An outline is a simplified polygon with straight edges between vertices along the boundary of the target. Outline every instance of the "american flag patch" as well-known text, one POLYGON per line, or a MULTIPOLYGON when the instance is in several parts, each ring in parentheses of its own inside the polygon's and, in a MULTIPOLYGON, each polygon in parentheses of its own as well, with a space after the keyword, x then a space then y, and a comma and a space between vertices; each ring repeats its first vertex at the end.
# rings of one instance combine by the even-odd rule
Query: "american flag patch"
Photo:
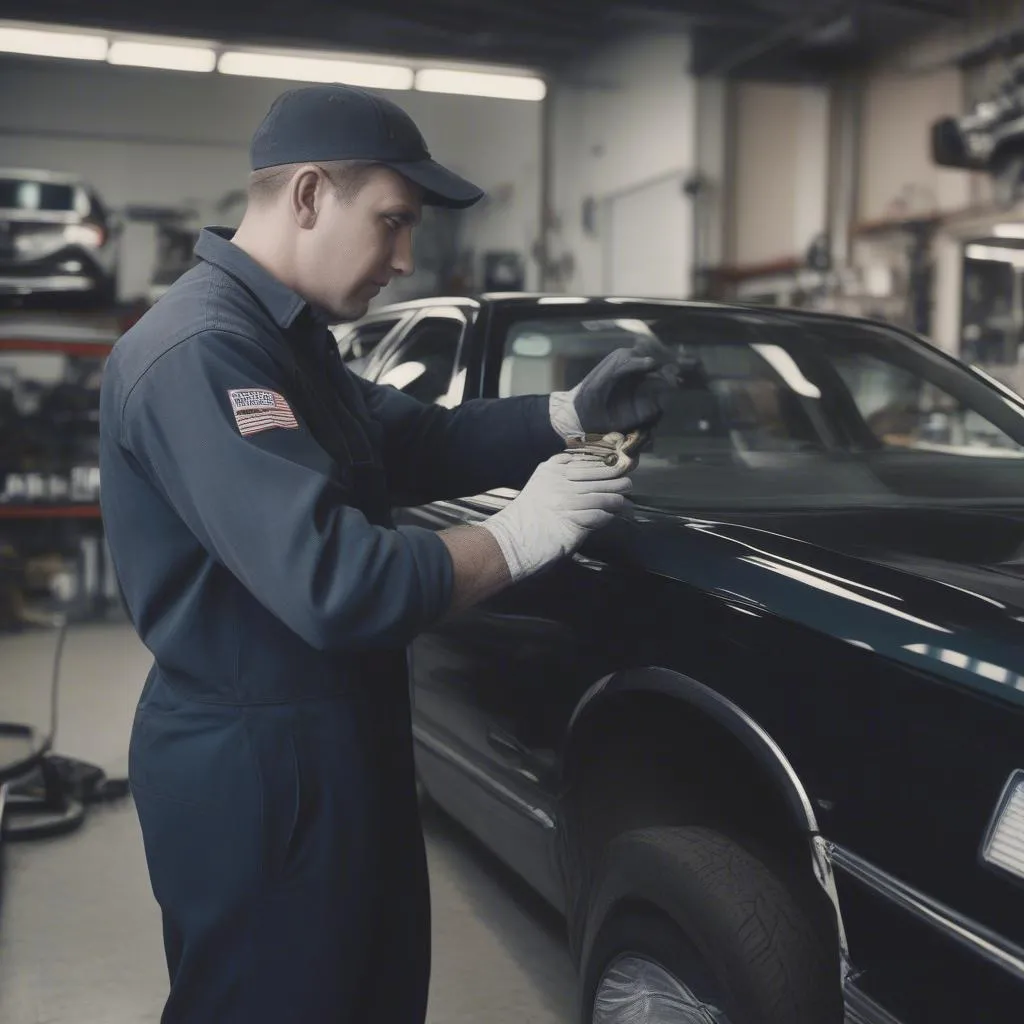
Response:
POLYGON ((298 429, 298 423, 287 401, 277 392, 266 389, 231 389, 228 393, 237 426, 243 437, 273 428, 298 429))

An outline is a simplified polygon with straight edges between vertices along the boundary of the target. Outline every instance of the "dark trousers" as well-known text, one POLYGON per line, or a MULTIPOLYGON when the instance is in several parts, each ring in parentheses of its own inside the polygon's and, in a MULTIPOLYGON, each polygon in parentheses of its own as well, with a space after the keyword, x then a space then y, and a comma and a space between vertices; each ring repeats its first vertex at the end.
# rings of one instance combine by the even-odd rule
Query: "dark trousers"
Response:
POLYGON ((157 681, 141 701, 132 731, 130 773, 154 894, 162 910, 170 989, 161 1024, 343 1024, 372 1021, 422 1024, 426 1013, 430 951, 429 893, 424 846, 415 796, 411 735, 405 686, 372 687, 354 696, 240 707, 184 701, 157 681))

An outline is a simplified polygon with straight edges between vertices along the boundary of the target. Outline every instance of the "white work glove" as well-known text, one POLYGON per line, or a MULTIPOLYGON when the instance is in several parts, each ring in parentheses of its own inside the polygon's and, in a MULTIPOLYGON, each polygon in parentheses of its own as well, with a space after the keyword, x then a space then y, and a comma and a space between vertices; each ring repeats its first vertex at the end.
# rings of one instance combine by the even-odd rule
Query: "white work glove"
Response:
POLYGON ((632 490, 632 481, 620 467, 607 465, 598 457, 560 453, 540 465, 517 497, 503 509, 481 524, 494 536, 506 560, 513 580, 517 580, 576 550, 591 532, 609 523, 615 514, 626 507, 626 495, 632 490))

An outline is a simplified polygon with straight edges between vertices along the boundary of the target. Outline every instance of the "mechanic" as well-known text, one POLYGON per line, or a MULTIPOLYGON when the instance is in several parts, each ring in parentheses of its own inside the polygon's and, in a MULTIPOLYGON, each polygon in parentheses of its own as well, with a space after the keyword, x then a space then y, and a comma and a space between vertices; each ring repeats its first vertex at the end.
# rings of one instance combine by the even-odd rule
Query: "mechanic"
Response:
POLYGON ((195 248, 199 261, 118 341, 106 367, 101 400, 102 509, 112 555, 131 623, 155 658, 133 719, 129 772, 154 894, 161 909, 170 991, 161 1019, 167 1024, 423 1022, 429 976, 429 889, 416 793, 405 648, 418 632, 572 551, 625 504, 630 471, 563 452, 572 434, 622 431, 657 420, 666 383, 653 360, 622 348, 604 360, 570 393, 472 401, 450 411, 360 379, 343 364, 327 324, 359 318, 381 286, 413 269, 411 237, 424 203, 464 209, 481 198, 480 190, 432 160, 416 125, 399 107, 362 90, 314 85, 279 96, 252 139, 249 207, 237 231, 204 228, 195 248), (515 500, 483 525, 432 530, 394 526, 390 509, 499 487, 522 488, 515 500))

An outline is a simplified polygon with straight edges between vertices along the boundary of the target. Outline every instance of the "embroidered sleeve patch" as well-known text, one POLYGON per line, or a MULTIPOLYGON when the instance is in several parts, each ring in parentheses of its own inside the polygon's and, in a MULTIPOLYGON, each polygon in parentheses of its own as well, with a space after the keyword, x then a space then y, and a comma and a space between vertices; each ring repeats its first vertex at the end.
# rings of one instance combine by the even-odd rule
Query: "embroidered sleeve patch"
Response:
POLYGON ((298 423, 287 401, 277 392, 266 389, 231 389, 228 393, 236 423, 243 437, 273 428, 298 429, 298 423))

